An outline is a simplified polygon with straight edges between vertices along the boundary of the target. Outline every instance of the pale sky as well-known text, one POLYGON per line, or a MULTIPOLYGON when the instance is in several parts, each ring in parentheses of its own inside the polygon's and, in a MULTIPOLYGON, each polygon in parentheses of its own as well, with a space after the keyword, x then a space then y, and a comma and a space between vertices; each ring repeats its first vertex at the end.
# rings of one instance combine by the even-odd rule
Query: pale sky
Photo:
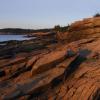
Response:
POLYGON ((76 20, 79 20, 83 18, 90 17, 96 13, 100 13, 100 0, 0 0, 0 28, 27 28, 31 29, 42 28, 50 28, 55 26, 53 25, 59 25, 57 24, 64 26, 71 23, 76 20))

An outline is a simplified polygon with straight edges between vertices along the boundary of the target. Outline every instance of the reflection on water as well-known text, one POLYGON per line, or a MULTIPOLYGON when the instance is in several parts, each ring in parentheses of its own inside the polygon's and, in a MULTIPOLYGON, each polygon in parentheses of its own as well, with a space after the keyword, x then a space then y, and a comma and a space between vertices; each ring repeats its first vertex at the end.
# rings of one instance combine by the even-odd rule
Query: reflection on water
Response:
POLYGON ((0 42, 12 40, 27 40, 31 38, 24 37, 27 35, 0 35, 0 42))

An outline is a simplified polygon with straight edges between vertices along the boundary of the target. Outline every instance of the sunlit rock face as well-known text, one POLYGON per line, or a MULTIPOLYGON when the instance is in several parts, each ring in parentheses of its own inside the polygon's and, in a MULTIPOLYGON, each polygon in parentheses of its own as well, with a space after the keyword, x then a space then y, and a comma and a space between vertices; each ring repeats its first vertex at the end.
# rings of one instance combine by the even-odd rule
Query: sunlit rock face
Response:
POLYGON ((75 41, 79 40, 93 37, 97 37, 100 36, 99 32, 100 34, 100 17, 95 17, 93 18, 86 18, 82 20, 78 21, 75 22, 71 24, 68 30, 67 38, 66 38, 68 41, 69 42, 75 41))
POLYGON ((92 30, 88 32, 92 33, 96 33, 100 32, 100 17, 95 17, 93 18, 88 18, 84 19, 81 21, 77 21, 71 24, 70 29, 68 30, 73 31, 78 31, 85 30, 85 31, 89 29, 90 30, 92 30))

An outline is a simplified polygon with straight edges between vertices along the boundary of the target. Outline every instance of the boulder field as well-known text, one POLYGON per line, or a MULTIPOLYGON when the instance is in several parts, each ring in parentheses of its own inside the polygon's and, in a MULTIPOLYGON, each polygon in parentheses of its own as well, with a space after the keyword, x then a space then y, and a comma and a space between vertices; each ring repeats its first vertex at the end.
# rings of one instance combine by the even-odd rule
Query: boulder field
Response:
MULTIPOLYGON (((23 52, 25 53, 19 52, 13 57, 1 57, 0 60, 0 100, 99 100, 100 98, 100 45, 100 39, 99 35, 96 34, 98 33, 92 33, 96 35, 95 36, 91 36, 85 39, 84 38, 79 40, 68 43, 64 41, 64 43, 53 43, 45 44, 46 48, 38 49, 39 50, 36 49, 30 52, 23 52)), ((70 26, 71 32, 74 30, 75 31, 79 31, 74 27, 78 27, 79 30, 84 30, 84 28, 79 28, 82 27, 87 27, 82 23, 88 23, 92 21, 92 22, 96 23, 100 21, 95 22, 94 21, 96 19, 98 20, 99 18, 93 18, 88 20, 86 19, 80 22, 76 22, 70 26)))

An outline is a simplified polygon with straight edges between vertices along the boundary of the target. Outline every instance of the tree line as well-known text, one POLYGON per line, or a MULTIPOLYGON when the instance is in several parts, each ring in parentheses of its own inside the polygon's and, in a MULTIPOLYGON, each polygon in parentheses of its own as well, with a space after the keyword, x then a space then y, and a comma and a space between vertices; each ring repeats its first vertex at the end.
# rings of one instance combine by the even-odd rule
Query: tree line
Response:
POLYGON ((24 34, 31 33, 44 32, 48 32, 52 30, 50 29, 36 29, 38 30, 31 29, 27 29, 15 28, 3 28, 5 29, 0 29, 1 34, 2 33, 6 33, 11 34, 9 33, 20 34, 24 34))

